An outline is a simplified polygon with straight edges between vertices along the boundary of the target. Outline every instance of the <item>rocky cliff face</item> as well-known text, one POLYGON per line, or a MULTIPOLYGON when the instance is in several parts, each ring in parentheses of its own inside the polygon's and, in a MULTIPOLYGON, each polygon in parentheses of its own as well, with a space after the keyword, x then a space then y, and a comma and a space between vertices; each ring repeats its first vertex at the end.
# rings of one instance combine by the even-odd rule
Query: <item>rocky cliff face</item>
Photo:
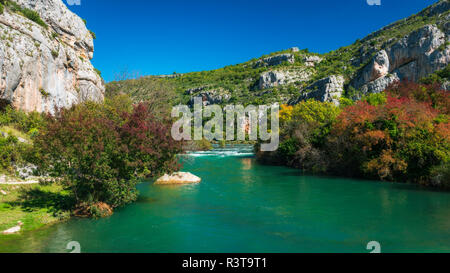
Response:
POLYGON ((309 80, 311 76, 312 72, 308 70, 291 71, 287 70, 282 70, 278 71, 269 71, 261 74, 258 85, 259 90, 266 89, 295 82, 304 82, 309 80))
POLYGON ((324 102, 331 102, 337 105, 339 104, 339 100, 341 97, 344 90, 344 77, 340 75, 333 75, 315 82, 306 88, 301 96, 296 99, 289 102, 289 104, 294 105, 302 101, 313 99, 318 100, 324 102))
POLYGON ((6 6, 0 17, 0 99, 8 102, 17 108, 27 111, 53 112, 55 108, 67 107, 87 100, 102 101, 104 97, 104 88, 101 78, 95 71, 90 61, 94 53, 93 38, 82 20, 68 9, 61 0, 13 0, 20 6, 37 12, 46 25, 39 24, 23 16, 6 6))
MULTIPOLYGON (((189 101, 188 104, 190 107, 194 106, 194 102, 195 98, 200 98, 202 101, 204 106, 212 105, 217 104, 221 104, 225 103, 229 101, 231 97, 228 91, 225 90, 221 88, 209 90, 205 90, 206 88, 204 87, 202 88, 197 88, 199 89, 195 92, 201 91, 191 96, 189 101)), ((190 91, 188 90, 187 89, 186 93, 190 91)), ((194 93, 189 93, 192 94, 194 93)))
POLYGON ((285 63, 284 62, 292 64, 295 62, 295 58, 293 54, 278 54, 280 55, 276 55, 265 58, 261 60, 258 60, 254 65, 254 67, 275 66, 285 63))
POLYGON ((434 72, 445 68, 450 62, 450 46, 448 41, 449 29, 441 30, 435 25, 428 25, 411 33, 392 45, 378 52, 369 64, 363 68, 357 76, 352 80, 351 85, 356 89, 361 90, 361 94, 370 93, 377 93, 382 91, 395 80, 402 80, 407 79, 411 81, 416 81, 434 72))

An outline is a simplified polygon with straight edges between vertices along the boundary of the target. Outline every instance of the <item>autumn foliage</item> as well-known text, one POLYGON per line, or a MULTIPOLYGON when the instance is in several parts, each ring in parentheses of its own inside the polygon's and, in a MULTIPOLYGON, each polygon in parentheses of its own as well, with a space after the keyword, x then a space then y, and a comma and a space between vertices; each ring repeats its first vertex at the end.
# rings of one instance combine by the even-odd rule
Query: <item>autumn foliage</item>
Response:
MULTIPOLYGON (((442 90, 436 85, 423 85, 410 82, 394 83, 383 93, 384 99, 380 99, 380 93, 347 106, 341 107, 340 112, 334 119, 329 114, 324 116, 330 118, 325 122, 323 113, 330 112, 329 107, 320 109, 321 113, 314 113, 313 117, 321 122, 315 124, 303 117, 296 119, 294 114, 282 114, 292 119, 283 125, 282 146, 278 152, 278 159, 285 160, 284 164, 290 165, 304 169, 354 177, 363 177, 390 181, 409 182, 446 187, 450 187, 449 167, 450 155, 450 128, 449 119, 450 99, 449 94, 442 90), (287 150, 283 145, 287 143, 291 144, 287 150), (305 157, 305 151, 309 151, 310 155, 305 157), (293 127, 297 130, 289 129, 293 127)), ((293 108, 293 112, 303 109, 308 102, 303 102, 293 108)))
POLYGON ((91 102, 58 111, 55 116, 47 116, 47 125, 43 132, 37 137, 35 146, 39 148, 40 157, 39 164, 53 176, 63 178, 65 183, 73 192, 78 204, 90 204, 103 202, 114 208, 134 201, 137 196, 136 185, 139 179, 174 171, 178 169, 176 155, 180 150, 180 144, 174 141, 170 135, 171 124, 169 120, 155 119, 147 104, 143 103, 135 105, 123 98, 118 98, 99 104, 91 102))

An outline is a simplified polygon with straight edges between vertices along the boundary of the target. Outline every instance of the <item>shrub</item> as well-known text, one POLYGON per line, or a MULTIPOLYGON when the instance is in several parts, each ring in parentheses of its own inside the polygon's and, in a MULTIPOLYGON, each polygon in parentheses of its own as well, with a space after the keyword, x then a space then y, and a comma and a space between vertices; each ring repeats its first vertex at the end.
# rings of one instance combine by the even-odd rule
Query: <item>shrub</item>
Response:
POLYGON ((0 111, 0 126, 11 126, 23 132, 28 132, 33 129, 39 130, 45 126, 45 122, 44 115, 39 113, 35 112, 26 113, 20 110, 14 110, 11 106, 7 106, 3 111, 0 111))
POLYGON ((3 14, 4 10, 4 5, 3 7, 2 3, 0 3, 0 15, 3 14))
POLYGON ((392 181, 417 183, 448 188, 450 157, 450 95, 441 89, 439 85, 427 85, 408 82, 394 83, 383 93, 366 95, 361 101, 348 103, 338 108, 330 104, 313 101, 302 102, 292 108, 282 107, 280 114, 281 127, 280 146, 276 153, 256 153, 261 162, 279 163, 314 172, 326 172, 340 175, 362 177, 392 181))
POLYGON ((45 28, 47 28, 48 27, 46 23, 42 20, 40 16, 36 11, 25 8, 21 8, 20 12, 27 18, 32 21, 45 28))
POLYGON ((408 181, 418 183, 429 183, 431 179, 431 170, 449 160, 449 123, 439 119, 440 115, 437 109, 431 107, 431 103, 426 102, 415 99, 414 88, 412 92, 398 97, 388 95, 386 104, 374 106, 364 101, 359 102, 353 106, 346 108, 338 118, 328 138, 327 149, 333 163, 332 170, 337 173, 354 176, 362 176, 392 181, 408 181))
POLYGON ((113 100, 103 104, 99 104, 91 102, 61 110, 54 116, 48 116, 47 125, 35 141, 42 157, 40 166, 54 176, 64 178, 65 183, 74 194, 78 204, 94 204, 102 201, 114 208, 127 204, 135 200, 137 196, 136 183, 142 178, 158 176, 163 173, 175 171, 178 167, 176 155, 180 150, 180 144, 174 141, 170 135, 170 123, 166 120, 157 120, 151 115, 148 105, 143 103, 134 106, 119 104, 119 100, 113 100))
POLYGON ((92 31, 89 30, 90 33, 93 39, 96 39, 96 34, 92 31))
POLYGON ((98 77, 102 77, 102 74, 100 70, 96 68, 94 68, 94 71, 100 76, 98 77))
POLYGON ((387 88, 385 92, 393 96, 406 98, 417 101, 426 103, 431 104, 432 107, 445 114, 450 114, 450 97, 446 91, 441 89, 441 85, 437 83, 431 84, 420 84, 408 81, 394 83, 387 88))
POLYGON ((281 139, 279 149, 274 153, 265 153, 257 152, 257 156, 260 161, 267 162, 274 164, 284 164, 290 166, 317 172, 323 171, 327 165, 324 153, 320 151, 319 147, 323 145, 324 140, 329 132, 331 125, 339 114, 341 110, 332 103, 309 100, 293 106, 282 105, 280 112, 281 139))
POLYGON ((39 90, 41 94, 44 98, 48 98, 50 94, 44 89, 43 88, 39 88, 41 89, 39 90))
POLYGON ((381 105, 386 103, 387 101, 386 93, 372 93, 363 97, 362 100, 373 106, 376 106, 381 105))
POLYGON ((24 155, 26 151, 31 149, 30 145, 19 142, 17 136, 12 136, 4 137, 0 134, 0 171, 4 171, 14 175, 14 165, 24 162, 24 155))
POLYGON ((9 172, 12 171, 11 164, 16 158, 17 154, 15 146, 16 143, 17 145, 17 138, 11 136, 6 138, 1 135, 0 136, 0 170, 7 171, 9 172))
POLYGON ((52 50, 51 53, 53 57, 53 58, 57 58, 59 56, 59 52, 55 50, 52 50))
POLYGON ((450 189, 450 162, 448 161, 438 166, 433 167, 430 172, 431 179, 431 183, 435 186, 450 189))

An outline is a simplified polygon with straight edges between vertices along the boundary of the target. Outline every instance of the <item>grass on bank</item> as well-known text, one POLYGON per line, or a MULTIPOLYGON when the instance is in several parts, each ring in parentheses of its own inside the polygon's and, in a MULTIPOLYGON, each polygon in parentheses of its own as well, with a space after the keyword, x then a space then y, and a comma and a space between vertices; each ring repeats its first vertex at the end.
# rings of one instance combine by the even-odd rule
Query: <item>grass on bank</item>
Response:
POLYGON ((47 225, 61 221, 69 218, 73 200, 69 192, 65 190, 62 186, 57 184, 43 185, 0 185, 0 189, 8 193, 7 195, 0 194, 0 238, 15 236, 18 235, 3 235, 1 232, 12 227, 16 226, 18 221, 23 221, 22 231, 17 234, 19 235, 25 231, 35 230, 47 225))

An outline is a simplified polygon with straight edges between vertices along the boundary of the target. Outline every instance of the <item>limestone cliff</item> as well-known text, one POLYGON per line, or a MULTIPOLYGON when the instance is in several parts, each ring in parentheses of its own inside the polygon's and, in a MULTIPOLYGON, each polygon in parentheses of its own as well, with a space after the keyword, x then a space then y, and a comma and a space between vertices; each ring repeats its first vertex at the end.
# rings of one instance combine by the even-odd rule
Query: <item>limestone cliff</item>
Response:
POLYGON ((92 35, 81 18, 70 11, 61 0, 7 0, 0 18, 0 99, 11 104, 15 107, 26 111, 53 112, 55 108, 67 107, 87 100, 102 101, 104 97, 104 88, 102 80, 90 62, 93 57, 94 48, 92 35), (35 17, 25 16, 34 10, 41 17, 37 21, 35 17))
MULTIPOLYGON (((407 79, 411 81, 417 81, 426 76, 434 72, 445 68, 450 62, 450 46, 448 42, 449 29, 441 30, 435 25, 428 25, 415 31, 404 37, 394 44, 378 52, 370 63, 364 67, 351 83, 353 87, 362 91, 361 94, 370 93, 377 93, 382 91, 391 83, 396 80, 402 80, 407 79)), ((450 16, 448 15, 447 21, 450 16)))

